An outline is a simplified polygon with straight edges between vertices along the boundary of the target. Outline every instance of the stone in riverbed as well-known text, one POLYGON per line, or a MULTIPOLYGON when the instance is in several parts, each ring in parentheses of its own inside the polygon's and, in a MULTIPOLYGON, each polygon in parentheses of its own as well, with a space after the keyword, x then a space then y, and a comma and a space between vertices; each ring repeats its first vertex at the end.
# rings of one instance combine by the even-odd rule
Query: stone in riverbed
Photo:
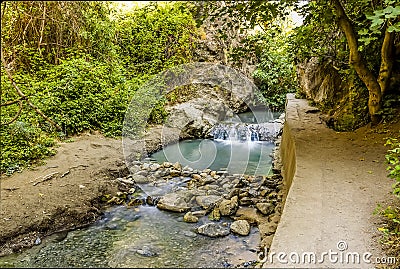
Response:
POLYGON ((195 214, 194 216, 192 212, 188 212, 183 216, 183 220, 186 222, 190 223, 194 223, 198 222, 198 217, 195 216, 195 214))
POLYGON ((196 197, 196 201, 198 205, 205 209, 207 209, 209 208, 220 200, 221 200, 221 198, 220 196, 212 195, 201 195, 196 197))
POLYGON ((148 183, 152 180, 151 179, 143 175, 139 174, 136 174, 132 175, 132 180, 137 184, 143 184, 148 183))
POLYGON ((272 214, 274 212, 275 208, 275 206, 271 203, 257 203, 256 206, 257 208, 262 214, 267 215, 272 214))
POLYGON ((191 209, 190 205, 189 207, 188 201, 191 199, 184 193, 169 193, 162 197, 161 197, 157 204, 157 208, 170 211, 177 212, 185 212, 191 209))
POLYGON ((176 170, 182 171, 180 170, 182 170, 182 167, 180 163, 178 162, 177 162, 173 164, 173 168, 176 170))
POLYGON ((228 216, 234 214, 238 208, 238 198, 236 195, 229 200, 224 199, 219 205, 219 209, 222 216, 228 216))
POLYGON ((239 220, 235 221, 231 224, 230 229, 233 233, 245 236, 249 234, 250 232, 250 224, 245 220, 239 220))
POLYGON ((222 237, 227 235, 230 233, 229 228, 226 227, 218 223, 208 223, 201 226, 196 229, 197 233, 211 237, 222 237))

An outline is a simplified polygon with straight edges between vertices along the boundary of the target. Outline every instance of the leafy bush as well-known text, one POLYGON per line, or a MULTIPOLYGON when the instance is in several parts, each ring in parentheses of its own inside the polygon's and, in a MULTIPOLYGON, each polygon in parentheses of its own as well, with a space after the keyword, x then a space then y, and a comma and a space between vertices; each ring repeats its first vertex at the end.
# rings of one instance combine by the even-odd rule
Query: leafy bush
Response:
POLYGON ((35 164, 41 159, 55 154, 55 150, 50 147, 55 146, 55 140, 40 129, 23 122, 18 121, 6 126, 3 126, 0 130, 1 164, 0 169, 1 173, 5 173, 9 175, 17 171, 20 171, 23 167, 35 164))
POLYGON ((395 179, 395 183, 393 185, 393 192, 396 196, 400 198, 400 141, 396 138, 390 138, 386 141, 385 146, 390 146, 390 148, 385 156, 388 164, 387 170, 389 171, 388 177, 395 179))
MULTIPOLYGON (((18 121, 10 125, 2 125, 1 132, 2 157, 1 172, 10 173, 54 153, 51 148, 54 144, 54 138, 72 135, 87 130, 99 130, 109 136, 121 136, 126 110, 136 91, 153 75, 175 65, 190 62, 197 34, 197 29, 186 2, 166 3, 162 5, 152 4, 122 15, 110 17, 108 5, 98 2, 68 4, 66 8, 76 16, 72 20, 74 29, 65 29, 65 16, 59 12, 60 4, 56 3, 47 5, 47 12, 54 11, 54 17, 59 19, 56 24, 52 23, 44 31, 44 36, 49 43, 45 51, 37 48, 38 34, 31 31, 22 37, 27 40, 14 46, 14 36, 20 36, 2 30, 2 35, 8 43, 4 48, 5 58, 10 61, 14 81, 34 105, 63 128, 59 134, 28 106, 24 106, 18 121), (56 44, 54 50, 47 50, 54 47, 52 28, 54 33, 71 33, 70 37, 64 35, 63 44, 56 44), (18 53, 12 56, 11 47, 18 53)), ((9 21, 5 29, 12 30, 23 29, 29 20, 29 14, 22 13, 15 29, 10 19, 21 12, 16 2, 7 11, 6 17, 9 21)), ((15 100, 19 98, 11 83, 6 77, 2 67, 1 94, 2 103, 15 100)), ((18 103, 2 107, 0 114, 2 124, 10 121, 18 111, 18 103)), ((161 99, 149 118, 155 123, 161 123, 166 116, 163 105, 166 101, 161 99)), ((24 6, 31 6, 36 13, 43 14, 44 3, 32 3, 24 2, 24 6)), ((34 20, 35 25, 41 20, 34 20)))
POLYGON ((163 70, 176 65, 186 63, 191 60, 197 36, 197 30, 195 22, 185 2, 174 2, 176 3, 162 5, 153 3, 142 8, 121 15, 117 18, 116 43, 118 46, 118 54, 122 56, 122 61, 126 70, 128 77, 138 74, 156 74, 163 70))
MULTIPOLYGON (((397 258, 398 262, 400 262, 400 210, 398 206, 389 206, 384 208, 379 204, 374 213, 379 214, 384 217, 384 222, 382 226, 377 229, 383 233, 382 243, 388 248, 388 254, 393 255, 397 258)), ((398 198, 400 198, 400 142, 398 138, 388 138, 384 146, 389 146, 390 148, 385 156, 388 164, 387 170, 389 171, 388 177, 394 179, 395 183, 392 185, 393 189, 393 194, 398 198)))

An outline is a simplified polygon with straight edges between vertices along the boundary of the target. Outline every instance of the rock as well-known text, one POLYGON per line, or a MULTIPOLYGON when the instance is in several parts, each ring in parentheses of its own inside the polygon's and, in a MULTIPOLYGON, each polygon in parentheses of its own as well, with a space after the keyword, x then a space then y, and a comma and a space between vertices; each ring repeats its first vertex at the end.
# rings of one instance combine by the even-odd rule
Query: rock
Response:
POLYGON ((188 201, 191 199, 187 197, 187 193, 186 195, 182 193, 177 192, 175 193, 169 193, 162 197, 160 199, 157 204, 157 208, 164 210, 166 210, 176 212, 185 212, 191 209, 188 203, 188 201))
POLYGON ((180 171, 182 170, 182 167, 180 163, 178 162, 177 162, 173 164, 173 168, 180 171))
POLYGON ((192 178, 196 180, 201 180, 201 176, 198 174, 192 174, 192 178))
POLYGON ((246 220, 250 223, 253 224, 257 224, 261 218, 262 214, 258 213, 256 208, 242 207, 240 207, 237 211, 235 216, 234 219, 237 220, 246 220))
POLYGON ((38 237, 37 237, 34 243, 36 245, 42 244, 40 243, 42 242, 41 239, 38 237))
POLYGON ((270 222, 273 223, 278 224, 280 220, 280 215, 276 214, 275 214, 271 217, 270 218, 270 222))
POLYGON ((264 223, 260 223, 258 226, 261 237, 268 236, 274 234, 277 226, 275 223, 267 222, 262 222, 264 223))
POLYGON ((179 177, 181 175, 181 171, 180 170, 176 170, 174 169, 170 171, 170 176, 175 177, 179 177))
POLYGON ((133 180, 121 178, 117 178, 117 180, 121 182, 130 186, 134 186, 135 184, 135 182, 133 180))
POLYGON ((208 216, 209 219, 213 221, 219 221, 221 216, 218 207, 214 207, 214 208, 210 214, 208 216))
POLYGON ((208 169, 204 169, 203 172, 204 173, 209 174, 213 171, 212 170, 207 168, 208 169))
POLYGON ((212 195, 199 195, 201 196, 197 196, 196 199, 197 204, 203 208, 206 209, 210 208, 212 206, 220 200, 221 200, 221 198, 220 196, 212 195))
POLYGON ((233 222, 230 227, 230 230, 234 233, 245 236, 249 234, 250 232, 250 224, 245 220, 237 220, 233 222))
POLYGON ((224 199, 219 205, 219 210, 222 216, 228 216, 234 214, 238 208, 238 198, 236 195, 229 200, 224 199))
POLYGON ((271 203, 258 203, 257 202, 256 207, 261 213, 265 215, 269 215, 273 213, 275 209, 275 206, 271 203))
POLYGON ((183 219, 185 222, 194 223, 198 222, 198 217, 195 216, 195 214, 194 216, 192 212, 187 212, 183 217, 183 219))
POLYGON ((150 170, 154 172, 154 171, 158 170, 161 166, 161 165, 157 163, 152 163, 154 164, 151 164, 149 168, 150 168, 150 170))
POLYGON ((243 197, 242 199, 241 197, 239 204, 242 206, 246 206, 253 205, 254 203, 253 199, 249 197, 243 197))
POLYGON ((198 211, 194 211, 190 212, 193 213, 191 214, 199 218, 205 216, 207 214, 207 210, 199 210, 198 211))
POLYGON ((210 174, 211 177, 213 177, 217 175, 216 172, 217 171, 211 171, 210 174))
POLYGON ((140 174, 136 174, 132 175, 132 177, 133 181, 137 184, 143 184, 151 182, 151 179, 147 177, 140 174))
POLYGON ((207 177, 208 174, 203 172, 199 174, 201 175, 200 176, 204 178, 207 177))
POLYGON ((202 225, 196 229, 197 233, 211 237, 222 237, 228 235, 230 232, 229 228, 226 227, 218 223, 208 223, 203 225, 202 225))
POLYGON ((166 168, 169 168, 173 166, 173 164, 169 162, 163 162, 162 166, 166 168))
POLYGON ((146 199, 146 203, 149 205, 154 206, 158 203, 159 199, 159 197, 157 197, 147 196, 146 199))
POLYGON ((221 176, 224 175, 225 175, 229 172, 220 170, 216 172, 216 174, 221 176))
POLYGON ((151 257, 158 256, 158 254, 153 250, 149 247, 147 246, 143 246, 142 248, 137 250, 136 252, 141 255, 147 257, 151 257))

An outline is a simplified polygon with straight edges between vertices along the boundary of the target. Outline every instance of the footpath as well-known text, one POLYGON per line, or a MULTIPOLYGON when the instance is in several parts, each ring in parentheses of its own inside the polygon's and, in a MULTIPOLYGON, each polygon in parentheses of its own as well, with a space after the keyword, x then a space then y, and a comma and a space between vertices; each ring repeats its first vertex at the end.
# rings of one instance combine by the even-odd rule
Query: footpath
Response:
POLYGON ((286 183, 290 186, 281 218, 270 249, 265 258, 264 268, 376 268, 378 263, 385 257, 379 245, 379 217, 373 214, 378 203, 385 205, 391 198, 391 184, 394 182, 387 177, 385 154, 388 149, 384 147, 385 138, 391 134, 382 126, 375 128, 367 126, 352 132, 336 132, 326 127, 320 118, 321 114, 316 108, 309 106, 305 99, 295 99, 293 94, 288 94, 287 99, 286 121, 281 146, 281 155, 284 163, 283 172, 286 183))

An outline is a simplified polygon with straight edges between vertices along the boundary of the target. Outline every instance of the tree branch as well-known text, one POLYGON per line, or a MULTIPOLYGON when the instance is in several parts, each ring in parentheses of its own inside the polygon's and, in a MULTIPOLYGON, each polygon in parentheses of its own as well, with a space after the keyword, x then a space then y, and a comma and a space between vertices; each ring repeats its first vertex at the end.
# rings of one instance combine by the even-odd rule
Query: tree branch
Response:
POLYGON ((23 108, 22 99, 17 99, 19 100, 15 100, 19 102, 19 109, 15 116, 9 121, 5 123, 1 123, 1 125, 8 125, 12 123, 17 120, 21 113, 23 108))
POLYGON ((43 33, 45 24, 46 6, 46 2, 44 0, 43 5, 43 15, 41 28, 40 33, 40 37, 38 43, 38 49, 41 56, 40 48, 43 37, 43 33))
POLYGON ((389 33, 386 29, 384 38, 381 50, 381 64, 379 72, 378 81, 379 84, 381 89, 382 95, 383 95, 387 88, 389 83, 389 78, 391 77, 394 57, 393 58, 394 48, 394 40, 395 36, 394 32, 389 33))

